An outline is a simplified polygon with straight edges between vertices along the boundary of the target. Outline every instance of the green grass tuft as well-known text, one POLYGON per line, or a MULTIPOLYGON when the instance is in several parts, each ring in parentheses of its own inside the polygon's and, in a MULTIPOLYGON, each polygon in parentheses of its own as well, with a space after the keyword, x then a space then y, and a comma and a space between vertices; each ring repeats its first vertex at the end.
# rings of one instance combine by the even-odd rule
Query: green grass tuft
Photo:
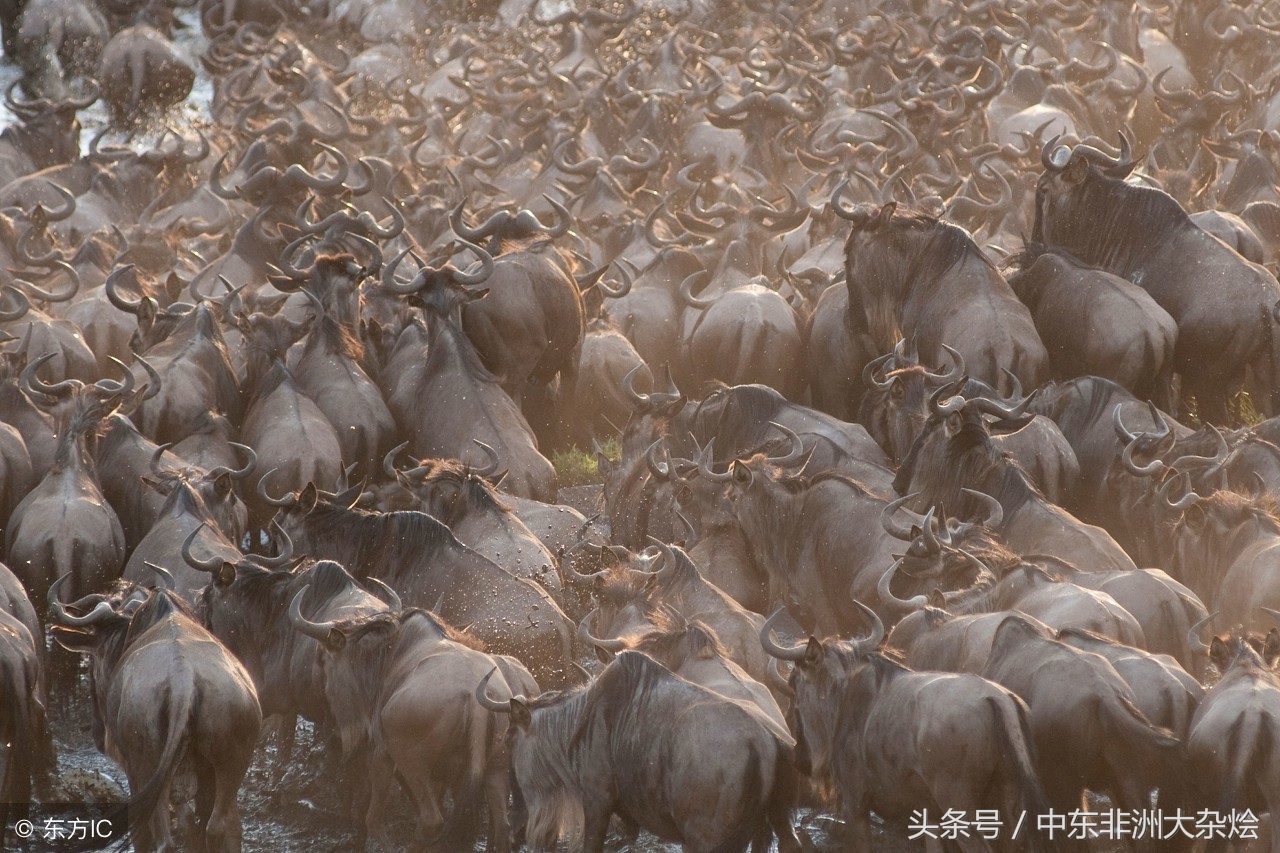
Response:
MULTIPOLYGON (((568 449, 553 453, 551 459, 559 478, 560 488, 603 483, 603 477, 599 470, 594 451, 582 451, 575 445, 568 449)), ((615 462, 619 460, 621 451, 618 440, 611 437, 602 442, 602 449, 609 460, 615 462)))

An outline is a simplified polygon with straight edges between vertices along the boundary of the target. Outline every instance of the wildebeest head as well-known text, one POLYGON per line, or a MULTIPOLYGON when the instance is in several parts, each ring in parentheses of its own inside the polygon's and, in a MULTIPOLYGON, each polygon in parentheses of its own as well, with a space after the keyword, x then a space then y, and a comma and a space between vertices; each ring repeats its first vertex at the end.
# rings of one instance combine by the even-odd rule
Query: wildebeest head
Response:
MULTIPOLYGON (((1089 187, 1122 182, 1138 163, 1132 157, 1128 138, 1122 134, 1119 156, 1113 157, 1091 145, 1059 146, 1057 136, 1047 142, 1040 153, 1045 172, 1037 183, 1035 216, 1031 238, 1033 242, 1072 248, 1078 241, 1078 232, 1097 227, 1097 217, 1082 216, 1082 211, 1088 210, 1089 187), (1096 220, 1086 223, 1076 221, 1082 218, 1096 220)), ((1081 257, 1092 264, 1093 259, 1081 257)))
POLYGON ((840 737, 838 711, 851 672, 878 651, 885 635, 885 626, 875 612, 860 602, 854 601, 872 627, 867 636, 850 640, 808 638, 806 643, 789 647, 778 644, 774 634, 775 625, 784 610, 780 607, 766 621, 760 632, 760 641, 768 655, 794 664, 789 680, 794 698, 787 717, 797 741, 797 767, 821 780, 829 777, 840 737))
POLYGON ((993 497, 1009 510, 1010 503, 1020 505, 1036 493, 1026 474, 1015 461, 1003 454, 992 438, 993 432, 1013 432, 1029 423, 1032 417, 1024 414, 1035 394, 1009 405, 982 397, 965 398, 954 394, 962 381, 939 389, 929 399, 929 419, 899 469, 892 485, 901 496, 913 492, 919 496, 907 506, 922 512, 931 506, 941 506, 950 514, 962 519, 971 519, 987 511, 982 501, 973 495, 977 490, 993 497))
POLYGON ((151 462, 151 476, 142 478, 146 484, 161 494, 171 496, 180 489, 187 488, 196 494, 220 529, 233 541, 239 541, 247 527, 247 509, 235 491, 235 484, 252 475, 256 468, 257 456, 248 446, 232 442, 232 446, 245 456, 245 465, 236 469, 220 466, 206 472, 191 468, 161 468, 161 458, 170 445, 160 445, 153 455, 151 462))
POLYGON ((393 477, 419 501, 425 511, 451 526, 475 510, 495 509, 506 512, 511 508, 503 501, 490 477, 500 479, 505 474, 498 471, 499 462, 496 452, 485 443, 474 440, 491 460, 485 466, 474 468, 456 460, 432 459, 422 460, 410 470, 395 469, 394 459, 407 445, 406 441, 384 456, 384 472, 393 477))
MULTIPOLYGON (((1211 614, 1189 630, 1187 639, 1189 646, 1194 653, 1207 656, 1214 664, 1225 682, 1232 672, 1273 672, 1280 661, 1280 629, 1273 627, 1265 634, 1251 632, 1238 628, 1223 635, 1214 635, 1207 646, 1200 637, 1199 631, 1203 624, 1213 619, 1216 614, 1211 614)), ((1266 615, 1280 622, 1280 612, 1269 608, 1262 608, 1266 615)))
POLYGON ((1222 489, 1203 497, 1192 490, 1185 474, 1168 479, 1158 492, 1159 501, 1172 511, 1172 517, 1163 527, 1163 534, 1172 541, 1170 570, 1199 574, 1216 582, 1241 552, 1251 544, 1280 537, 1280 506, 1272 494, 1248 495, 1222 489), (1175 499, 1175 488, 1184 490, 1175 499))
POLYGON ((899 609, 909 613, 931 603, 927 591, 967 589, 994 566, 998 570, 1017 562, 1017 558, 1002 548, 988 531, 1000 523, 1003 510, 998 502, 976 491, 971 496, 988 504, 988 515, 980 524, 957 522, 954 518, 939 522, 934 516, 934 508, 928 511, 920 523, 907 527, 893 520, 894 512, 915 495, 908 495, 889 503, 882 515, 882 524, 890 534, 909 543, 907 548, 885 572, 877 585, 883 607, 890 610, 899 609), (902 599, 904 586, 921 592, 907 600, 902 599), (894 590, 897 575, 903 576, 894 590))
POLYGON ((956 381, 964 372, 964 358, 951 347, 943 344, 953 363, 950 370, 933 372, 919 363, 914 343, 909 348, 904 338, 895 347, 894 351, 867 364, 863 371, 863 382, 867 389, 861 399, 859 421, 865 425, 871 435, 893 460, 901 460, 907 453, 929 417, 929 397, 938 388, 956 381))

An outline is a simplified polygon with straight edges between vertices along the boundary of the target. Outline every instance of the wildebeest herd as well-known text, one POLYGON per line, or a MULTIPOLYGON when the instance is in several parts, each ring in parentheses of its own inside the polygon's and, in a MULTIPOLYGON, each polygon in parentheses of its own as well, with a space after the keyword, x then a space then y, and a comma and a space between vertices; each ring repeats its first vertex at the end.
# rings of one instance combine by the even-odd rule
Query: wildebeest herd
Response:
POLYGON ((279 783, 301 718, 310 722, 360 848, 391 847, 390 819, 405 810, 422 850, 600 849, 644 831, 693 851, 804 850, 816 844, 796 815, 828 815, 823 850, 913 843, 932 851, 1089 850, 1101 843, 1043 822, 1091 805, 1156 829, 1110 839, 1134 851, 1280 849, 1267 824, 1280 807, 1280 139, 1280 5, 1273 0, 974 0, 612 0, 415 3, 404 0, 8 0, 0 5, 4 58, 20 70, 4 101, 14 118, 0 136, 0 727, 0 845, 59 776, 50 704, 90 706, 94 742, 128 777, 128 822, 135 849, 235 851, 255 814, 238 801, 247 771, 269 739, 279 783), (595 519, 560 504, 552 452, 593 446, 604 489, 595 519), (78 116, 101 98, 107 121, 83 147, 78 116), (971 819, 964 832, 928 830, 928 816, 971 819))

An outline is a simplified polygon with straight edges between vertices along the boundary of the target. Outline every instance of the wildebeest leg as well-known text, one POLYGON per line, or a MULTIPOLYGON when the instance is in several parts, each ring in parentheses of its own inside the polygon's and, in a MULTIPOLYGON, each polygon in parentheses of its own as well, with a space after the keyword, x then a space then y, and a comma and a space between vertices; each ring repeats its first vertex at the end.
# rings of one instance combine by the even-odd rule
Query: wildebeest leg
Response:
POLYGON ((486 770, 485 791, 489 813, 488 834, 486 849, 490 853, 510 853, 510 826, 508 818, 507 804, 510 792, 508 765, 506 760, 491 760, 489 766, 486 770))
POLYGON ((242 826, 237 797, 239 790, 254 756, 259 723, 255 707, 254 714, 243 708, 231 729, 236 735, 223 741, 224 747, 215 753, 201 755, 202 763, 212 768, 213 803, 205 828, 206 848, 209 853, 241 853, 242 826), (226 744, 234 744, 232 748, 226 748, 226 744))
POLYGON ((613 811, 611 803, 599 801, 584 801, 583 806, 584 814, 583 853, 602 853, 611 815, 613 811))
POLYGON ((863 781, 859 780, 845 792, 848 799, 847 838, 849 849, 858 853, 872 853, 872 839, 870 815, 870 801, 863 781))
POLYGON ((278 739, 278 749, 275 762, 272 768, 270 783, 272 787, 278 789, 281 783, 288 764, 291 760, 294 748, 297 724, 297 715, 284 714, 277 717, 274 729, 278 739))
POLYGON ((382 844, 386 845, 389 841, 386 835, 388 825, 386 806, 395 772, 394 762, 382 746, 372 746, 372 755, 368 758, 366 784, 359 788, 368 791, 367 807, 365 811, 361 834, 367 844, 370 837, 382 844))

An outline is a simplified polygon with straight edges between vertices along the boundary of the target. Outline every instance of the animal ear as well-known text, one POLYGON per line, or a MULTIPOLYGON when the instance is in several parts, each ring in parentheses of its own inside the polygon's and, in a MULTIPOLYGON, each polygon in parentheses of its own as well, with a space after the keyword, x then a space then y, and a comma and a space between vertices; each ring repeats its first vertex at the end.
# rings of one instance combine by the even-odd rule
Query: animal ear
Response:
POLYGON ((928 595, 928 606, 938 609, 945 610, 947 605, 944 593, 935 587, 928 595))
POLYGON ((893 215, 896 210, 896 201, 890 201, 883 205, 879 210, 875 218, 870 227, 874 229, 888 225, 891 221, 893 215))
POLYGON ((599 474, 607 478, 612 471, 613 463, 602 453, 596 452, 595 459, 599 474))
POLYGON ((1068 165, 1062 173, 1063 180, 1067 183, 1073 185, 1083 182, 1087 177, 1090 169, 1090 165, 1087 159, 1083 157, 1075 157, 1068 165))
POLYGON ((229 473, 223 473, 214 479, 214 488, 219 498, 225 498, 231 493, 233 486, 233 481, 229 473))
POLYGON ((222 587, 230 586, 236 580, 236 569, 235 565, 227 561, 223 561, 216 573, 214 579, 217 586, 222 587))
POLYGON ((944 421, 944 428, 949 438, 956 436, 962 428, 964 423, 962 414, 959 412, 952 412, 947 415, 944 421))
POLYGON ((821 662, 823 655, 823 650, 821 642, 814 637, 810 636, 807 643, 804 655, 800 662, 803 665, 814 666, 821 662))
POLYGON ((309 513, 315 509, 318 501, 318 489, 313 482, 308 482, 301 492, 298 501, 304 513, 309 513))
POLYGON ((531 711, 525 701, 519 697, 513 697, 510 703, 510 716, 512 724, 523 730, 527 730, 531 723, 531 711))
POLYGON ((744 486, 749 486, 753 480, 753 473, 747 465, 735 461, 732 465, 732 470, 735 483, 744 486))
POLYGON ((601 663, 606 665, 610 663, 614 656, 608 651, 596 645, 595 650, 595 656, 601 663))
POLYGON ((170 272, 165 281, 165 291, 171 303, 180 300, 186 287, 186 283, 178 276, 176 272, 170 272))
POLYGON ((140 300, 137 314, 139 330, 148 329, 154 324, 158 310, 158 306, 155 300, 149 296, 145 296, 140 300))
POLYGON ((324 641, 325 646, 332 651, 339 651, 345 647, 347 640, 346 635, 340 630, 336 628, 331 628, 327 634, 324 641))
POLYGON ((1221 672, 1225 671, 1229 663, 1229 650, 1227 645, 1219 636, 1214 636, 1211 640, 1209 646, 1209 655, 1210 659, 1221 672))
POLYGON ((468 301, 474 301, 482 299, 488 296, 491 288, 470 289, 467 291, 468 295, 468 301))
POLYGON ((1198 531, 1202 529, 1207 521, 1207 516, 1203 508, 1198 503, 1192 505, 1183 511, 1183 517, 1188 526, 1194 531, 1198 531))
POLYGON ((1269 668, 1274 668, 1280 659, 1280 629, 1272 627, 1265 638, 1262 655, 1269 668))

